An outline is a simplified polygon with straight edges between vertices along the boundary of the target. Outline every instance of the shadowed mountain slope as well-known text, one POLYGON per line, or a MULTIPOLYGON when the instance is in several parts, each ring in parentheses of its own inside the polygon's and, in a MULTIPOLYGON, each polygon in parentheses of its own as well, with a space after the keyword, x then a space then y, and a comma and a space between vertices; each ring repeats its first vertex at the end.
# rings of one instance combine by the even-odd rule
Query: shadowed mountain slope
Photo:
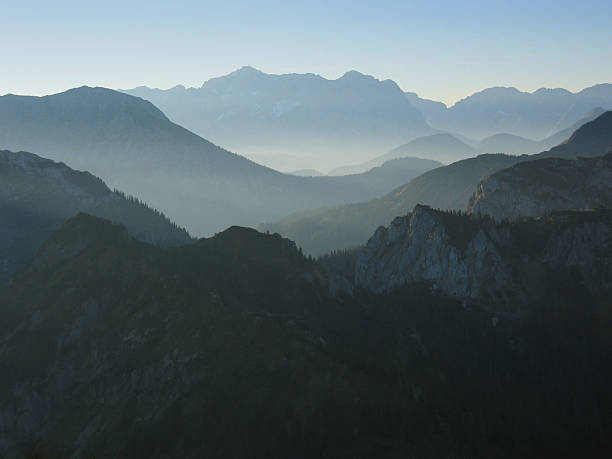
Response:
POLYGON ((381 165, 390 160, 409 157, 421 158, 425 158, 445 163, 449 163, 472 156, 476 154, 476 150, 469 146, 450 134, 434 134, 434 135, 417 138, 406 144, 396 148, 385 154, 363 163, 350 166, 343 166, 330 171, 329 175, 342 175, 360 173, 381 165))
POLYGON ((66 222, 44 245, 30 266, 0 288, 0 455, 8 457, 313 457, 409 457, 552 457, 609 451, 610 400, 607 396, 612 377, 608 336, 609 309, 576 289, 572 297, 561 291, 569 283, 559 282, 549 302, 531 305, 531 313, 511 318, 493 314, 470 303, 460 303, 433 295, 426 287, 411 286, 384 296, 362 291, 331 296, 332 279, 320 265, 301 256, 289 240, 237 227, 185 247, 162 249, 131 239, 124 228, 82 213, 66 222))
POLYGON ((186 231, 169 221, 164 215, 134 199, 116 191, 111 191, 102 180, 88 173, 75 171, 65 165, 24 152, 0 151, 0 267, 0 282, 5 279, 27 263, 46 239, 68 218, 80 211, 88 212, 126 225, 130 234, 140 240, 163 246, 181 245, 192 241, 186 231))
POLYGON ((377 227, 388 224, 395 216, 406 214, 418 203, 445 210, 466 210, 470 199, 478 184, 495 172, 520 162, 549 157, 572 159, 578 156, 595 157, 604 155, 612 149, 612 112, 607 112, 581 127, 566 142, 547 151, 536 155, 511 156, 505 155, 482 155, 429 171, 383 197, 366 202, 310 211, 292 215, 276 223, 261 225, 262 229, 278 232, 292 239, 308 253, 321 254, 336 249, 348 248, 363 244, 377 227))
POLYGON ((72 168, 89 171, 105 180, 110 185, 140 198, 188 228, 193 234, 204 235, 219 231, 233 224, 250 225, 281 217, 297 210, 372 198, 387 192, 400 182, 392 180, 385 184, 377 177, 369 184, 366 177, 336 180, 328 177, 315 178, 286 175, 252 162, 241 156, 229 152, 169 121, 163 113, 148 101, 107 89, 82 87, 47 97, 0 96, 0 148, 31 151, 52 159, 64 162, 72 168))
POLYGON ((317 209, 293 214, 277 222, 261 225, 260 229, 279 233, 294 240, 307 253, 318 255, 334 250, 349 248, 364 244, 374 231, 380 226, 389 223, 394 217, 407 213, 416 205, 420 203, 443 209, 465 209, 469 199, 477 184, 494 172, 514 164, 518 161, 518 157, 506 155, 483 155, 477 157, 461 161, 429 171, 382 197, 366 202, 349 204, 330 208, 317 209))

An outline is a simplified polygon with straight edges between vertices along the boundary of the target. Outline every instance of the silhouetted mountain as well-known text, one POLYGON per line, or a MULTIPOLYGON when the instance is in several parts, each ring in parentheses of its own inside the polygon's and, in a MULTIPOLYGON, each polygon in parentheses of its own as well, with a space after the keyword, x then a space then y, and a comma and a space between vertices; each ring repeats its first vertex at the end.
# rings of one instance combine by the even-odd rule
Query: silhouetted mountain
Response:
POLYGON ((302 176, 306 176, 317 177, 326 175, 315 169, 299 169, 301 170, 291 171, 290 173, 291 175, 302 176))
POLYGON ((385 154, 377 157, 370 161, 355 165, 336 168, 330 171, 329 175, 342 175, 359 173, 381 165, 388 161, 393 159, 409 157, 424 158, 445 163, 449 163, 472 156, 476 154, 476 150, 467 145, 455 137, 449 134, 437 134, 429 136, 419 137, 406 144, 396 148, 385 154))
POLYGON ((326 177, 327 180, 331 180, 336 183, 350 185, 370 192, 370 194, 381 196, 388 192, 390 187, 393 188, 405 182, 408 177, 413 178, 418 176, 425 172, 443 165, 439 162, 427 159, 407 157, 385 161, 381 166, 375 167, 363 173, 330 177, 326 177))
POLYGON ((358 180, 297 177, 276 172, 216 146, 168 120, 162 112, 147 101, 108 89, 84 87, 45 97, 0 96, 0 147, 15 150, 32 151, 63 162, 76 169, 87 170, 100 177, 112 186, 139 197, 198 235, 210 234, 233 224, 256 225, 260 222, 281 217, 297 210, 372 198, 385 193, 398 183, 392 180, 382 189, 378 178, 370 185, 365 176, 358 180))
POLYGON ((541 147, 539 151, 547 150, 568 140, 575 131, 588 122, 592 121, 605 113, 605 110, 600 107, 596 107, 571 126, 561 130, 551 136, 540 141, 541 147))
POLYGON ((543 151, 540 147, 540 142, 511 134, 500 133, 487 137, 480 142, 478 146, 479 151, 491 153, 522 154, 531 154, 543 151))
POLYGON ((347 248, 362 245, 377 227, 388 224, 395 216, 404 215, 418 204, 423 204, 445 210, 466 210, 470 199, 478 184, 495 172, 520 162, 549 157, 573 159, 578 156, 595 157, 604 155, 612 149, 612 112, 607 112, 594 120, 582 126, 564 143, 545 152, 535 155, 512 156, 504 155, 482 155, 429 171, 383 197, 367 202, 350 204, 332 208, 312 210, 294 214, 276 223, 261 225, 262 229, 278 232, 292 239, 308 253, 321 254, 331 250, 347 248))
POLYGON ((526 305, 521 314, 507 317, 488 312, 468 300, 461 303, 434 295, 426 285, 409 285, 383 296, 349 289, 332 296, 334 282, 320 265, 301 256, 292 241, 237 227, 185 247, 162 249, 129 238, 124 228, 82 213, 66 222, 44 245, 28 268, 0 288, 0 454, 4 457, 390 457, 549 457, 595 455, 609 449, 611 363, 609 348, 609 302, 588 295, 579 282, 570 283, 559 274, 548 280, 552 288, 545 302, 526 305))
POLYGON ((407 213, 418 204, 426 204, 436 208, 453 210, 466 208, 470 197, 478 183, 496 171, 510 166, 519 161, 519 157, 504 155, 482 155, 477 157, 461 161, 426 172, 382 197, 367 202, 348 204, 335 207, 318 209, 295 213, 277 222, 260 225, 260 229, 279 233, 294 240, 307 253, 318 255, 334 250, 349 248, 364 244, 371 235, 379 226, 388 224, 394 217, 407 213))
POLYGON ((175 87, 167 91, 142 87, 124 91, 150 101, 160 108, 174 121, 200 135, 233 150, 238 151, 259 162, 283 170, 314 167, 326 169, 339 164, 370 158, 377 151, 386 151, 415 137, 432 132, 419 111, 412 106, 399 87, 391 80, 381 81, 352 70, 336 80, 328 80, 313 74, 269 75, 247 66, 228 75, 209 80, 200 88, 175 87))
POLYGON ((485 138, 478 144, 477 149, 482 153, 530 154, 533 154, 547 150, 569 139, 574 132, 583 125, 595 119, 605 112, 602 108, 597 108, 590 112, 572 126, 556 133, 551 136, 541 140, 533 140, 510 134, 505 134, 501 133, 485 138))
POLYGON ((181 245, 192 241, 186 231, 170 222, 164 215, 138 201, 117 191, 111 191, 102 180, 86 172, 77 172, 62 164, 24 152, 0 151, 0 219, 2 223, 0 231, 0 283, 30 260, 43 242, 68 218, 80 211, 88 212, 126 225, 130 234, 141 240, 162 246, 181 245))
POLYGON ((583 125, 595 119, 605 112, 602 108, 596 108, 569 128, 564 129, 551 136, 541 140, 533 140, 510 134, 501 133, 493 135, 471 145, 460 139, 455 135, 444 133, 421 137, 413 140, 407 144, 394 149, 390 152, 361 164, 336 168, 331 171, 328 175, 342 175, 360 173, 382 164, 389 159, 411 156, 434 159, 446 163, 450 163, 473 156, 477 154, 500 153, 516 155, 527 154, 533 154, 547 150, 569 139, 572 134, 583 125))
POLYGON ((465 159, 475 154, 475 150, 454 136, 449 134, 438 134, 430 136, 421 137, 397 148, 379 158, 385 160, 407 156, 414 156, 427 158, 447 163, 451 163, 461 159, 465 159))
POLYGON ((534 156, 535 158, 546 157, 552 157, 568 159, 574 159, 578 157, 593 157, 602 156, 612 151, 612 111, 607 111, 592 121, 583 125, 575 131, 568 140, 546 151, 534 156))
POLYGON ((603 207, 612 208, 612 153, 600 158, 580 158, 573 160, 554 158, 548 158, 522 162, 512 167, 496 172, 479 184, 470 201, 468 213, 485 214, 500 220, 505 218, 516 219, 520 217, 539 216, 552 212, 564 210, 583 210, 603 207))
POLYGON ((440 117, 443 117, 448 108, 444 103, 427 99, 420 98, 416 93, 410 92, 406 92, 405 95, 413 106, 422 113, 428 123, 437 122, 440 117))
POLYGON ((564 89, 540 89, 532 93, 522 92, 515 88, 501 87, 489 88, 474 94, 458 102, 447 110, 437 113, 438 118, 427 117, 432 127, 444 130, 458 132, 469 137, 482 138, 499 133, 506 133, 534 139, 544 138, 571 126, 598 106, 608 110, 612 109, 612 84, 600 84, 583 90, 577 93, 572 93, 564 89))

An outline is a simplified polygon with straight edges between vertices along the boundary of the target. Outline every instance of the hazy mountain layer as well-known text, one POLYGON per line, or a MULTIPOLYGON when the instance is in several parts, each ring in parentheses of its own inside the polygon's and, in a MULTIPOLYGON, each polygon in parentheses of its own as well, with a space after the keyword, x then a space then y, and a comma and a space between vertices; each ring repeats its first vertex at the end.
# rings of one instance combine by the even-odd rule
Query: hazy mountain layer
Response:
POLYGON ((500 133, 506 133, 533 139, 541 139, 550 136, 563 129, 570 127, 598 106, 606 110, 612 110, 612 84, 599 84, 575 93, 560 88, 554 89, 540 89, 532 93, 522 92, 515 88, 501 87, 488 88, 465 98, 446 110, 429 111, 425 116, 433 128, 460 133, 465 136, 479 139, 500 133))
POLYGON ((411 156, 434 159, 446 163, 450 163, 479 154, 492 153, 500 153, 516 155, 533 154, 547 150, 569 139, 572 134, 584 124, 593 120, 606 112, 600 108, 596 108, 576 123, 572 127, 564 129, 542 140, 533 140, 511 134, 502 133, 493 135, 471 145, 450 134, 438 134, 418 138, 370 161, 356 165, 339 167, 331 171, 329 175, 339 175, 359 173, 365 171, 382 164, 390 159, 411 156))
POLYGON ((494 172, 512 165, 519 161, 519 157, 504 155, 484 155, 461 161, 429 171, 382 197, 367 202, 348 204, 336 207, 311 210, 293 214, 277 222, 262 224, 260 229, 279 233, 294 240, 307 253, 318 255, 334 250, 349 248, 364 244, 379 226, 386 225, 398 215, 406 214, 419 203, 442 209, 465 209, 477 184, 494 172))
POLYGON ((377 157, 367 162, 350 166, 345 166, 333 169, 329 174, 332 175, 342 175, 360 173, 383 164, 387 161, 394 159, 408 157, 426 158, 444 163, 450 163, 476 155, 476 150, 450 134, 436 134, 429 136, 419 137, 406 144, 396 148, 385 154, 377 157))
POLYGON ((545 151, 564 142, 570 138, 573 133, 583 125, 595 119, 606 112, 598 106, 579 120, 570 127, 563 129, 552 135, 541 140, 533 140, 510 134, 506 134, 502 133, 493 135, 482 140, 478 145, 478 150, 483 153, 532 154, 545 151))
POLYGON ((29 153, 0 151, 0 250, 0 283, 30 260, 44 241, 68 218, 82 210, 126 225, 130 234, 140 240, 163 246, 179 245, 192 242, 186 231, 172 223, 162 214, 119 192, 112 192, 102 180, 86 172, 75 171, 64 165, 29 153))
POLYGON ((47 241, 30 266, 0 290, 0 454, 4 457, 383 457, 458 458, 594 456, 609 450, 611 354, 609 302, 591 297, 578 283, 556 278, 545 302, 526 305, 522 314, 509 317, 492 314, 467 301, 463 304, 431 294, 427 288, 412 285, 383 296, 360 291, 332 296, 334 282, 318 264, 302 257, 289 240, 234 227, 208 240, 177 248, 162 249, 130 239, 124 228, 82 214, 69 221, 47 241))
POLYGON ((536 155, 511 156, 505 155, 483 155, 429 171, 383 197, 367 202, 344 205, 333 208, 313 210, 292 215, 276 223, 261 225, 264 229, 278 232, 294 240, 308 253, 321 254, 332 250, 352 247, 363 244, 378 226, 387 225, 395 216, 404 215, 419 203, 445 210, 466 210, 470 199, 478 184, 495 172, 513 165, 518 162, 549 157, 572 159, 578 156, 595 157, 604 155, 612 149, 612 112, 607 112, 581 127, 566 142, 547 151, 536 155))
MULTIPOLYGON (((478 139, 501 133, 505 133, 530 139, 543 139, 572 126, 596 107, 612 110, 612 84, 601 84, 573 93, 563 89, 540 89, 532 93, 522 92, 514 88, 494 87, 476 93, 447 108, 444 104, 420 98, 415 93, 403 93, 392 80, 380 81, 353 71, 336 80, 328 80, 312 74, 269 75, 247 66, 228 75, 209 80, 200 88, 185 88, 180 86, 167 90, 138 87, 125 92, 150 100, 174 121, 203 136, 231 149, 242 152, 253 159, 283 170, 315 167, 321 169, 368 161, 378 153, 388 151, 413 139, 433 132, 427 122, 434 128, 478 139)), ((550 148, 553 144, 520 153, 532 153, 550 148)), ((493 153, 508 151, 486 151, 493 153)))
POLYGON ((206 81, 201 88, 186 88, 179 86, 166 91, 142 87, 124 91, 150 101, 164 111, 172 120, 202 136, 257 161, 282 170, 294 170, 300 168, 328 169, 341 164, 369 158, 379 151, 386 151, 413 138, 432 132, 419 111, 414 108, 398 86, 390 80, 383 81, 352 71, 334 81, 312 74, 269 75, 248 66, 227 75, 206 81))
POLYGON ((314 178, 285 175, 257 164, 214 145, 168 120, 164 114, 149 102, 108 89, 83 87, 51 96, 42 97, 0 96, 0 147, 15 150, 32 151, 55 160, 63 161, 72 168, 90 171, 115 187, 142 199, 198 235, 212 234, 234 224, 253 225, 281 217, 297 210, 367 199, 384 194, 400 183, 437 164, 426 160, 403 178, 397 176, 411 168, 395 171, 390 169, 359 177, 333 179, 328 177, 314 178))

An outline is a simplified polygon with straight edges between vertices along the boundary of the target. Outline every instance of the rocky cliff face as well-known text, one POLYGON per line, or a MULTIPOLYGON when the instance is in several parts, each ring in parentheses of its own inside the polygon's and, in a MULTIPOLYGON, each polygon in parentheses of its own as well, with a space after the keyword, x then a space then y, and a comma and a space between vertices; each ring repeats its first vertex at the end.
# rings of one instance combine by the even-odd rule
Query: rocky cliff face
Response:
POLYGON ((543 218, 511 223, 496 223, 490 219, 437 211, 425 206, 417 206, 410 215, 396 218, 389 227, 379 227, 357 260, 355 276, 357 285, 381 293, 412 282, 427 282, 443 294, 493 305, 498 309, 515 310, 525 303, 534 301, 548 293, 547 286, 557 276, 569 275, 577 285, 584 285, 586 289, 598 293, 610 288, 610 275, 612 271, 611 248, 612 211, 604 210, 593 212, 569 212, 554 214, 543 218))
POLYGON ((612 207, 612 153, 600 158, 580 158, 573 160, 550 158, 524 162, 497 172, 479 184, 470 201, 467 212, 475 214, 487 214, 498 220, 505 218, 514 219, 527 216, 538 216, 557 211, 570 209, 575 210, 593 209, 599 207, 612 207))

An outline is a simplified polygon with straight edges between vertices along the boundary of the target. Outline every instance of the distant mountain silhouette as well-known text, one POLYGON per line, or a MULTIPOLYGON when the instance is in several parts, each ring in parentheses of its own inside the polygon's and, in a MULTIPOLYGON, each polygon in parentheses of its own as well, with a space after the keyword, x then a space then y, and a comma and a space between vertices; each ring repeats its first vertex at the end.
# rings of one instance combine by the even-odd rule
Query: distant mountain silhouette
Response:
POLYGON ((485 138, 478 145, 479 150, 484 152, 493 153, 524 154, 530 154, 542 151, 539 142, 516 135, 503 133, 499 133, 485 138))
POLYGON ((472 156, 476 154, 476 150, 462 142, 454 136, 449 134, 433 134, 435 135, 420 137, 415 139, 406 144, 396 148, 385 154, 364 163, 336 168, 330 171, 329 175, 342 175, 359 173, 381 165, 387 161, 393 159, 409 157, 424 158, 437 161, 444 163, 449 163, 472 156))
POLYGON ((302 169, 298 170, 289 172, 291 175, 302 176, 307 176, 316 177, 326 175, 321 172, 315 169, 302 169))
POLYGON ((444 103, 427 99, 420 98, 415 92, 406 92, 405 95, 413 106, 422 113, 428 123, 437 122, 446 112, 448 108, 444 103))
POLYGON ((382 81, 352 70, 336 80, 329 80, 313 74, 269 75, 248 66, 227 75, 209 80, 200 88, 186 88, 179 86, 166 91, 144 87, 135 88, 124 92, 151 101, 177 123, 214 142, 278 169, 293 170, 300 168, 328 168, 335 165, 367 159, 377 152, 388 150, 413 138, 433 132, 418 109, 414 108, 398 86, 390 80, 382 81))
POLYGON ((570 159, 574 159, 577 157, 593 157, 605 155, 612 150, 612 111, 607 111, 592 121, 583 125, 574 132, 568 140, 546 151, 534 156, 535 158, 544 157, 552 157, 570 159))
POLYGON ((292 239, 307 252, 318 255, 332 250, 348 248, 364 244, 377 227, 388 224, 395 217, 410 212, 418 203, 445 210, 466 210, 470 199, 478 184, 495 172, 509 167, 519 162, 551 157, 573 159, 579 156, 590 157, 603 156, 612 150, 612 110, 582 126, 565 142, 547 151, 534 155, 515 156, 498 154, 487 154, 461 161, 429 171, 382 197, 366 202, 349 204, 341 206, 306 211, 293 214, 275 223, 261 225, 262 229, 278 232, 292 239))
POLYGON ((482 153, 532 154, 534 154, 551 148, 565 141, 580 127, 584 124, 595 119, 605 112, 601 107, 597 107, 571 126, 560 131, 542 140, 533 140, 511 134, 506 134, 502 133, 493 135, 482 140, 477 146, 478 151, 482 153))
POLYGON ((446 110, 438 110, 427 118, 433 128, 459 133, 472 138, 483 138, 499 133, 506 133, 533 139, 542 139, 571 126, 598 106, 608 110, 612 109, 612 84, 600 84, 575 93, 562 89, 540 89, 532 93, 523 92, 511 87, 496 87, 483 90, 461 100, 446 110))
POLYGON ((349 166, 341 166, 330 171, 329 175, 342 175, 359 173, 380 165, 392 158, 400 158, 411 156, 432 159, 446 163, 450 163, 479 154, 494 153, 502 153, 515 155, 528 154, 534 154, 551 148, 565 141, 582 125, 596 118, 606 112, 598 106, 569 128, 564 129, 542 140, 533 140, 511 134, 500 133, 493 135, 471 145, 462 140, 456 135, 445 133, 436 134, 417 138, 406 144, 396 148, 385 154, 363 163, 349 166))
POLYGON ((382 197, 367 202, 353 203, 335 207, 310 210, 296 213, 276 222, 261 225, 259 229, 279 233, 294 240, 307 254, 320 255, 335 250, 349 248, 364 244, 379 226, 386 225, 397 216, 408 213, 418 204, 425 204, 437 208, 453 210, 466 208, 469 199, 477 184, 494 172, 514 164, 518 161, 519 157, 500 154, 496 155, 484 155, 456 162, 452 164, 429 171, 382 197))
POLYGON ((126 225, 129 234, 141 240, 163 246, 178 245, 189 243, 191 239, 187 232, 170 222, 166 217, 136 200, 118 192, 111 191, 102 180, 86 172, 75 171, 65 165, 24 152, 0 151, 0 256, 0 282, 5 279, 27 263, 46 239, 68 218, 79 212, 87 212, 126 225))
POLYGON ((0 148, 35 152, 54 160, 62 161, 74 169, 87 170, 100 177, 110 185, 142 199, 186 227, 195 235, 208 235, 234 224, 251 226, 283 216, 297 210, 367 199, 384 194, 397 185, 438 164, 430 162, 401 179, 396 171, 389 170, 388 181, 382 180, 378 172, 370 183, 367 175, 352 179, 323 177, 315 178, 286 175, 252 162, 241 156, 229 152, 171 122, 161 111, 148 101, 108 89, 82 87, 59 94, 44 97, 0 96, 0 148))
POLYGON ((374 167, 363 173, 338 176, 332 176, 322 177, 320 181, 327 180, 340 184, 352 185, 364 190, 368 190, 371 194, 380 196, 388 192, 391 184, 392 188, 405 182, 406 177, 414 178, 418 176, 422 173, 439 167, 443 165, 442 163, 428 159, 405 157, 385 161, 381 166, 374 167))

